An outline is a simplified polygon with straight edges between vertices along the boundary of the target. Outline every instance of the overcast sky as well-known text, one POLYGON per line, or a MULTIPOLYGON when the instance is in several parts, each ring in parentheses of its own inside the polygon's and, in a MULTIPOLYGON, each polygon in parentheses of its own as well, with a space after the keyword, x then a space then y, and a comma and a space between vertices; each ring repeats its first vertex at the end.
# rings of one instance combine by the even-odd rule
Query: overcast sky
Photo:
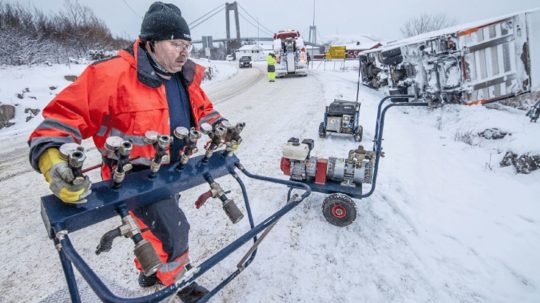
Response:
MULTIPOLYGON (((315 23, 317 27, 319 39, 335 35, 346 36, 370 35, 385 40, 401 39, 400 27, 410 18, 424 13, 433 14, 445 14, 459 24, 494 17, 528 9, 540 7, 540 0, 455 0, 451 1, 431 0, 315 0, 315 23)), ((258 19, 261 24, 273 31, 290 28, 298 29, 307 41, 309 25, 313 22, 313 0, 244 0, 238 2, 250 15, 258 19)), ((148 0, 79 0, 80 3, 91 8, 98 17, 105 21, 114 35, 122 36, 131 39, 138 35, 142 18, 152 1, 148 0)), ((162 2, 174 3, 181 9, 186 20, 189 23, 226 2, 219 0, 166 0, 162 2)), ((202 35, 211 35, 215 38, 225 38, 225 12, 220 12, 208 21, 192 30, 192 37, 199 40, 202 35)), ((65 0, 10 0, 25 5, 32 5, 46 12, 55 12, 60 10, 65 0)), ((241 36, 257 36, 257 28, 240 17, 241 36)), ((258 30, 261 36, 269 36, 262 30, 258 30)), ((241 8, 240 14, 250 19, 241 8)), ((231 13, 231 22, 235 19, 231 13)))

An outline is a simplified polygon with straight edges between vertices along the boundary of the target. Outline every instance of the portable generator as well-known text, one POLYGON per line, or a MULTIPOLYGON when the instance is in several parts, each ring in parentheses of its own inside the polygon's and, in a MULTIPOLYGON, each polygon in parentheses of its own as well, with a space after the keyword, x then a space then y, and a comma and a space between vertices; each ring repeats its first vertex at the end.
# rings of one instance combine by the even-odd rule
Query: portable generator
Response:
POLYGON ((324 121, 319 124, 319 138, 325 138, 330 133, 340 133, 353 135, 354 140, 359 143, 362 139, 363 129, 359 122, 360 107, 361 103, 356 101, 348 101, 335 99, 330 105, 325 108, 324 121))
MULTIPOLYGON (((379 163, 384 154, 382 150, 383 133, 385 122, 385 116, 388 110, 394 107, 428 107, 430 102, 420 101, 413 95, 397 95, 395 96, 387 96, 381 99, 377 108, 377 115, 372 150, 368 151, 361 145, 354 149, 350 150, 346 158, 337 158, 333 157, 325 158, 312 157, 311 152, 314 147, 314 142, 310 139, 300 140, 292 137, 283 148, 283 155, 280 162, 281 171, 292 180, 307 184, 313 192, 327 194, 322 205, 322 212, 326 221, 333 225, 341 227, 350 225, 357 218, 357 211, 354 199, 363 199, 372 195, 376 187, 379 163), (415 100, 415 102, 405 102, 401 100, 415 100), (391 100, 390 104, 386 103, 391 100)), ((289 187, 288 196, 289 198, 295 188, 289 187)))
POLYGON ((310 155, 314 147, 314 141, 310 139, 298 140, 300 139, 292 137, 283 148, 283 155, 281 159, 280 168, 284 174, 290 176, 290 180, 304 182, 310 185, 314 191, 330 193, 323 202, 323 215, 328 222, 337 226, 345 226, 350 224, 356 219, 356 207, 354 202, 351 198, 353 192, 361 192, 362 183, 372 184, 375 160, 375 152, 365 150, 361 144, 355 149, 350 150, 347 158, 339 158, 335 157, 323 158, 314 157, 310 155))
POLYGON ((290 176, 291 180, 302 181, 310 180, 319 185, 323 185, 329 182, 336 182, 343 186, 355 187, 365 183, 371 183, 373 173, 374 155, 374 151, 366 151, 361 144, 355 149, 350 150, 347 158, 339 158, 335 157, 323 158, 314 157, 310 155, 315 143, 312 139, 304 139, 302 142, 297 138, 292 137, 283 148, 283 156, 281 159, 281 169, 284 174, 290 176))

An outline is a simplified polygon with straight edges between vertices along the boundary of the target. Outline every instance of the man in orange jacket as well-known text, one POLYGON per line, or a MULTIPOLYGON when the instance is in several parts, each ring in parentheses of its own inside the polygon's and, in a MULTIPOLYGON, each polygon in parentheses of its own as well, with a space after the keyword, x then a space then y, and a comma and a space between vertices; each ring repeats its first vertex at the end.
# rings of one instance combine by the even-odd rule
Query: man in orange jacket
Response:
MULTIPOLYGON (((58 148, 65 143, 80 143, 82 139, 92 137, 97 148, 103 156, 102 178, 109 179, 111 170, 105 147, 105 139, 110 136, 120 136, 133 142, 133 148, 129 158, 137 158, 132 163, 136 169, 149 165, 155 153, 152 146, 144 143, 145 131, 152 130, 162 134, 170 134, 177 126, 198 127, 203 123, 216 125, 225 120, 216 110, 200 86, 205 69, 188 58, 192 49, 190 32, 179 8, 172 4, 154 2, 144 16, 139 37, 130 48, 118 51, 117 56, 88 66, 78 79, 54 98, 43 111, 44 120, 29 137, 30 161, 33 167, 44 175, 53 193, 66 203, 85 203, 84 199, 90 192, 90 183, 88 179, 78 185, 73 185, 73 175, 66 162, 60 157, 58 148)), ((188 255, 188 235, 190 226, 184 214, 178 205, 178 196, 170 198, 130 212, 143 231, 142 236, 152 243, 163 264, 155 275, 149 276, 139 274, 139 284, 144 288, 159 282, 168 286, 182 276, 189 264, 188 255)), ((209 291, 194 282, 178 293, 183 302, 195 302, 209 291)), ((175 142, 170 149, 171 162, 177 160, 178 152, 181 147, 175 142)), ((141 270, 139 262, 135 259, 137 267, 141 270)))

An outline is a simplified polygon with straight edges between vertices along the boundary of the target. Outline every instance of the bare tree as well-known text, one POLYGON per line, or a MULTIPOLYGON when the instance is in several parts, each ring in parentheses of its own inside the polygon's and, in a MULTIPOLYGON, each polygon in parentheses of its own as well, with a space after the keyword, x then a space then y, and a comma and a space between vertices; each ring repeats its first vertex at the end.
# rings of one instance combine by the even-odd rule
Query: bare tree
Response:
POLYGON ((106 51, 126 47, 130 42, 123 38, 113 37, 104 22, 95 16, 93 12, 87 7, 80 5, 77 0, 65 0, 64 9, 55 14, 47 15, 37 9, 27 8, 19 4, 0 0, 0 50, 0 64, 20 65, 25 64, 32 64, 44 62, 69 62, 70 58, 81 58, 89 56, 94 60, 99 59, 96 55, 105 56, 106 51))
POLYGON ((428 32, 437 30, 451 26, 455 25, 456 23, 455 19, 451 19, 444 14, 433 15, 424 13, 416 17, 409 19, 400 29, 402 33, 405 37, 409 37, 428 32))

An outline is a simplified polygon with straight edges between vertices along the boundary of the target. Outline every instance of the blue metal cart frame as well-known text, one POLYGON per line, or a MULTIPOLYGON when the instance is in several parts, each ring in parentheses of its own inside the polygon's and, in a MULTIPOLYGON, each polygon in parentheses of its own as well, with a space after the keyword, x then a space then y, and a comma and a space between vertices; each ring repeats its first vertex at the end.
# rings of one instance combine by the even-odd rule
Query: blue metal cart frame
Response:
POLYGON ((87 203, 80 205, 67 205, 52 195, 41 198, 41 215, 49 236, 54 242, 59 254, 72 302, 81 302, 73 268, 75 267, 100 299, 105 302, 131 303, 146 302, 157 302, 175 294, 182 288, 195 280, 251 239, 255 242, 234 271, 198 302, 206 302, 244 270, 255 258, 258 244, 281 217, 288 213, 312 193, 310 187, 303 183, 252 174, 244 168, 236 156, 226 156, 222 153, 216 153, 206 162, 201 160, 203 156, 195 157, 180 171, 173 165, 161 168, 155 177, 149 178, 149 170, 130 173, 125 179, 120 188, 112 189, 110 180, 93 184, 91 195, 87 197, 87 203), (190 271, 179 281, 152 294, 133 298, 122 298, 113 294, 79 254, 71 242, 68 233, 85 228, 120 214, 126 214, 130 210, 159 201, 173 194, 207 182, 208 178, 216 179, 229 174, 238 182, 241 189, 250 225, 250 230, 190 271), (287 204, 257 225, 254 223, 246 187, 234 169, 239 170, 249 178, 275 183, 304 190, 303 194, 292 198, 289 193, 287 204), (261 238, 257 239, 257 235, 262 232, 261 238))

